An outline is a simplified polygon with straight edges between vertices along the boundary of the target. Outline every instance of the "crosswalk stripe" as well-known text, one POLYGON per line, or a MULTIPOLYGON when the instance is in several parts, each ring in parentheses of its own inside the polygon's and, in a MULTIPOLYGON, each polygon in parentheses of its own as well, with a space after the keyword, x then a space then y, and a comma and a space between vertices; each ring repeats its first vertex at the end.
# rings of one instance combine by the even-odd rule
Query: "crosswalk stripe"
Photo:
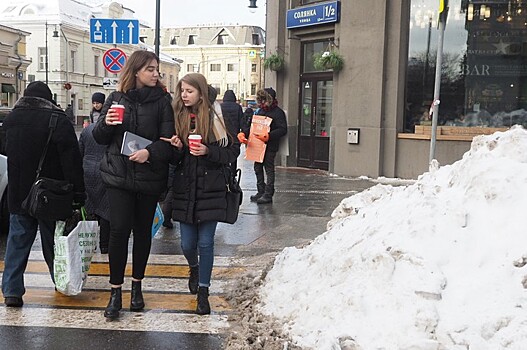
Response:
MULTIPOLYGON (((109 294, 109 290, 101 291, 84 290, 76 296, 67 296, 53 290, 39 289, 33 289, 27 288, 24 297, 24 306, 48 306, 72 308, 105 308, 108 302, 109 294)), ((196 308, 196 296, 189 294, 161 293, 147 292, 143 293, 147 310, 151 309, 185 312, 193 312, 196 308)), ((209 300, 212 308, 217 312, 225 312, 230 310, 229 305, 222 296, 214 295, 210 295, 209 300)), ((123 290, 123 308, 130 306, 130 293, 123 290)))
POLYGON ((59 309, 25 307, 16 309, 0 307, 0 325, 7 326, 42 327, 55 327, 89 329, 99 329, 133 331, 169 332, 192 333, 217 334, 225 332, 229 325, 227 320, 228 316, 215 314, 213 308, 213 314, 206 316, 200 316, 191 314, 169 313, 156 310, 152 310, 145 312, 131 312, 123 310, 118 321, 112 322, 104 322, 101 310, 59 309))
MULTIPOLYGON (((188 266, 176 265, 170 265, 148 264, 145 273, 145 277, 169 277, 184 278, 188 277, 188 266)), ((244 268, 240 267, 213 267, 213 278, 232 278, 244 272, 244 268)), ((46 263, 42 261, 29 261, 26 270, 29 273, 47 273, 48 269, 46 263)), ((109 265, 106 263, 92 263, 89 271, 89 275, 109 275, 109 265)), ((125 272, 125 275, 130 276, 132 272, 132 264, 127 264, 125 272)), ((4 271, 4 262, 0 261, 0 271, 4 271)))

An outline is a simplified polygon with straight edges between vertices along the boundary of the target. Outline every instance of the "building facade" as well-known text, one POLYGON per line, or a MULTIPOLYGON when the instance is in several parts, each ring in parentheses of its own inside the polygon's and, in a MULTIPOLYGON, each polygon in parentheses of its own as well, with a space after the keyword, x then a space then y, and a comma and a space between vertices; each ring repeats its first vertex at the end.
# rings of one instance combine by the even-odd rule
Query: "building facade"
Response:
MULTIPOLYGON (((175 28, 162 28, 160 35, 160 51, 182 60, 180 76, 193 72, 198 72, 204 74, 210 84, 215 87, 218 92, 218 98, 222 97, 225 90, 233 90, 242 104, 255 100, 256 91, 263 87, 263 52, 265 45, 265 33, 262 28, 254 26, 199 26, 195 27, 175 28)), ((143 28, 141 31, 145 44, 154 45, 155 29, 143 28)))
POLYGON ((282 165, 320 168, 341 175, 354 176, 414 178, 428 170, 431 138, 431 108, 434 102, 439 105, 437 137, 434 157, 441 164, 449 164, 459 159, 470 148, 470 142, 475 135, 504 130, 514 124, 527 125, 527 71, 525 61, 527 54, 527 9, 522 1, 502 1, 450 0, 444 40, 438 99, 434 100, 437 51, 439 47, 438 16, 439 0, 371 0, 349 1, 292 0, 267 2, 267 32, 266 55, 279 54, 286 60, 285 69, 278 71, 266 71, 266 85, 275 87, 281 104, 287 111, 289 128, 288 143, 282 147, 282 165), (334 70, 324 57, 341 57, 343 64, 341 71, 334 70))
POLYGON ((27 55, 26 37, 31 33, 0 24, 0 106, 5 107, 12 107, 25 87, 23 83, 26 76, 27 67, 32 62, 27 55))
MULTIPOLYGON (((104 54, 115 46, 129 56, 135 50, 154 50, 144 44, 99 44, 90 42, 90 18, 134 19, 134 12, 117 2, 108 2, 101 6, 94 7, 85 3, 73 0, 48 1, 44 0, 37 0, 21 2, 16 0, 0 5, 0 20, 12 27, 31 33, 27 38, 27 54, 34 59, 27 69, 27 76, 22 81, 22 86, 36 79, 47 82, 54 95, 54 100, 64 108, 71 103, 79 125, 91 112, 91 97, 94 92, 101 91, 107 94, 115 89, 119 74, 110 73, 104 66, 104 54)), ((180 66, 172 57, 161 55, 160 72, 169 91, 173 93, 178 77, 180 66)))

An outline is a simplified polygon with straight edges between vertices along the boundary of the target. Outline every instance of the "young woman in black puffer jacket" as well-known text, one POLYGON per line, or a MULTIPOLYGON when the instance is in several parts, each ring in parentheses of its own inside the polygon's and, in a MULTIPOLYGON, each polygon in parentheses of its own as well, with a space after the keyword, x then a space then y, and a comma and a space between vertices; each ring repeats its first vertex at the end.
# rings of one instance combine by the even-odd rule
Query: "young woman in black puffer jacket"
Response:
POLYGON ((190 73, 181 79, 176 88, 177 93, 174 102, 177 135, 165 140, 178 149, 177 154, 174 160, 175 167, 173 185, 172 218, 180 223, 182 251, 190 267, 189 289, 192 294, 198 294, 196 313, 202 315, 211 313, 208 297, 214 257, 214 239, 217 223, 224 220, 226 216, 226 183, 224 169, 237 159, 240 149, 239 142, 227 132, 219 104, 209 99, 210 92, 205 77, 198 73, 190 73), (195 145, 189 145, 188 139, 189 135, 202 135, 202 142, 195 145))
POLYGON ((141 287, 151 247, 151 228, 159 195, 167 188, 168 162, 173 156, 173 148, 165 142, 161 141, 160 137, 171 137, 175 132, 173 112, 170 97, 159 80, 159 59, 154 53, 146 51, 136 51, 129 58, 122 72, 118 91, 112 93, 106 101, 93 133, 95 139, 99 144, 108 145, 100 168, 103 182, 107 186, 110 206, 110 230, 109 254, 111 297, 103 316, 109 319, 116 319, 122 306, 121 287, 123 283, 128 251, 128 242, 133 229, 133 254, 131 301, 130 311, 140 311, 145 307, 141 287), (125 130, 152 141, 150 145, 127 156, 121 154, 121 146, 125 130), (121 124, 116 123, 118 116, 117 110, 112 108, 112 103, 117 103, 125 106, 124 118, 121 124))

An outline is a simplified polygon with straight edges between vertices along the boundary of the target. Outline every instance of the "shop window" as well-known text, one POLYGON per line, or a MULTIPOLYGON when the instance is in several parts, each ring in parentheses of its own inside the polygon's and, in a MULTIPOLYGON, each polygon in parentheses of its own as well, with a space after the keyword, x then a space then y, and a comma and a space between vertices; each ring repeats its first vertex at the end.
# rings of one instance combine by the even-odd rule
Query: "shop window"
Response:
MULTIPOLYGON (((519 124, 527 127, 527 39, 527 7, 520 1, 502 1, 488 2, 461 0, 451 0, 444 38, 444 51, 441 71, 440 100, 438 119, 438 126, 486 127, 499 128, 519 124)), ((409 48, 406 84, 405 132, 414 132, 417 125, 431 125, 429 111, 433 102, 437 49, 437 0, 411 0, 409 48)))

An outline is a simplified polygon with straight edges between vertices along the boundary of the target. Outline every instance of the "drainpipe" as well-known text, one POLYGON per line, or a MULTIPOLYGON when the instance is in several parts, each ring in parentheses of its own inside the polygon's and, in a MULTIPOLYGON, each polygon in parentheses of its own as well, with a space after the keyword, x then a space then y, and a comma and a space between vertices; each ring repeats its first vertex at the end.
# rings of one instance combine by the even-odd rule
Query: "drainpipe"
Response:
MULTIPOLYGON (((66 70, 65 75, 65 82, 69 82, 69 67, 68 62, 69 60, 68 55, 69 41, 65 35, 61 25, 59 25, 60 31, 65 40, 66 44, 65 53, 65 60, 64 58, 66 70)), ((70 103, 69 98, 69 90, 66 90, 66 106, 70 103)))

